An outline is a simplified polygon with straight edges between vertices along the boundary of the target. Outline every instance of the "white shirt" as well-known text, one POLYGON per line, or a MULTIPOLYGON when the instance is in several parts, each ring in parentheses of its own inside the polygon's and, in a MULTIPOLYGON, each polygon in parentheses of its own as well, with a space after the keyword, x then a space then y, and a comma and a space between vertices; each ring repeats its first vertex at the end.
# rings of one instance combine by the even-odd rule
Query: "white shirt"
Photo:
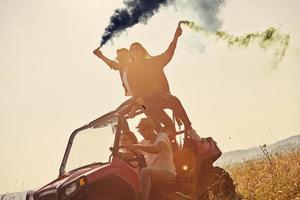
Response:
MULTIPOLYGON (((167 148, 162 149, 162 151, 157 154, 153 154, 147 153, 144 154, 146 162, 148 167, 156 169, 162 169, 167 170, 176 175, 176 169, 173 158, 173 152, 171 143, 166 133, 161 132, 159 133, 158 133, 157 137, 153 145, 155 145, 161 142, 165 143, 165 147, 167 148)), ((148 145, 150 144, 149 141, 144 140, 139 144, 148 145)))
MULTIPOLYGON (((147 166, 150 166, 153 160, 154 156, 155 155, 147 152, 142 151, 141 153, 143 154, 146 162, 147 166)), ((148 140, 143 139, 139 144, 146 146, 152 145, 151 144, 149 140, 148 140)))
POLYGON ((123 71, 122 75, 122 79, 125 86, 129 94, 127 95, 131 96, 132 95, 129 85, 127 76, 127 72, 125 71, 123 71))

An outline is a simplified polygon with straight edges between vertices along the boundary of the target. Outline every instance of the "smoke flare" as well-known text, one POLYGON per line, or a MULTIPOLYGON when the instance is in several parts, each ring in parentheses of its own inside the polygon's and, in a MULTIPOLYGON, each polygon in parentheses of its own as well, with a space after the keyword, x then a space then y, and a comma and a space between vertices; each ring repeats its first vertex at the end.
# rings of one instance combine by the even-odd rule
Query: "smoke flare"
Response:
POLYGON ((245 47, 249 46, 252 42, 257 41, 259 42, 259 46, 264 49, 270 48, 275 46, 273 45, 277 44, 278 45, 277 49, 273 52, 274 60, 273 66, 276 67, 277 64, 282 61, 282 60, 285 55, 290 42, 290 35, 280 33, 279 30, 272 27, 269 28, 263 32, 259 32, 246 34, 242 36, 238 36, 232 35, 224 31, 218 31, 214 33, 206 31, 204 28, 191 21, 185 20, 183 20, 179 23, 187 26, 191 29, 197 32, 201 32, 205 34, 207 36, 213 36, 224 41, 228 44, 229 47, 234 46, 241 46, 245 47))
POLYGON ((101 43, 100 46, 101 47, 109 40, 113 37, 118 35, 123 31, 130 27, 134 26, 136 24, 141 22, 144 23, 157 12, 161 5, 167 5, 168 1, 169 0, 124 0, 125 8, 121 9, 116 9, 110 19, 110 23, 105 29, 105 31, 102 37, 101 43))
POLYGON ((185 1, 179 0, 123 0, 125 7, 121 9, 116 9, 113 14, 110 18, 110 23, 105 29, 104 34, 102 35, 100 47, 101 47, 108 41, 114 37, 117 36, 128 28, 133 26, 139 23, 145 23, 158 11, 161 6, 175 5, 179 5, 179 10, 187 9, 191 12, 195 13, 203 23, 206 30, 213 31, 217 31, 221 27, 222 23, 217 16, 221 6, 224 4, 224 0, 189 0, 185 1))

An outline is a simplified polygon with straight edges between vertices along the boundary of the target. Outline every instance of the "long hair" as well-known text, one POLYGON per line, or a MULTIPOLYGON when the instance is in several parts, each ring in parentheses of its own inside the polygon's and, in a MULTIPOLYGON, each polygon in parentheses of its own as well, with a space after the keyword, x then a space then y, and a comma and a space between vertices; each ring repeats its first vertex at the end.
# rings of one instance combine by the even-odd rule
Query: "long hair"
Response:
POLYGON ((117 49, 116 54, 117 52, 117 58, 116 56, 115 60, 119 61, 119 59, 125 55, 129 57, 127 58, 131 58, 129 50, 125 48, 119 48, 121 49, 117 49))
POLYGON ((122 135, 123 136, 128 136, 130 140, 131 140, 133 144, 137 144, 138 142, 137 138, 134 134, 133 132, 127 130, 123 132, 122 135))
POLYGON ((135 42, 131 44, 130 48, 130 52, 131 52, 133 48, 137 48, 142 51, 144 59, 147 59, 152 57, 147 51, 140 43, 136 42, 135 42))

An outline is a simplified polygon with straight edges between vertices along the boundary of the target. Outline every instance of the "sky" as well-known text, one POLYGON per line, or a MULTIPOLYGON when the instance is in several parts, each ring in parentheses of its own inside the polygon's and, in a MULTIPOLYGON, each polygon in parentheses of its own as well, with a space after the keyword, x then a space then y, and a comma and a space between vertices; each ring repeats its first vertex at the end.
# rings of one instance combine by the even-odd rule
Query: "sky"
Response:
MULTIPOLYGON (((114 9, 122 6, 122 0, 105 1, 101 0, 55 0, 51 1, 39 0, 0 0, 0 7, 0 152, 0 193, 33 189, 44 185, 57 177, 59 168, 68 138, 73 130, 112 110, 125 100, 124 94, 118 73, 109 69, 104 63, 93 55, 92 51, 99 46, 101 36, 114 9)), ((279 27, 282 32, 291 35, 290 45, 283 60, 276 68, 272 67, 273 57, 271 51, 261 49, 256 43, 246 48, 228 48, 225 43, 208 39, 202 34, 194 32, 183 26, 183 34, 180 38, 174 57, 165 70, 173 94, 180 99, 198 133, 204 137, 212 136, 223 151, 243 149, 264 144, 269 144, 300 133, 300 28, 298 23, 300 2, 296 0, 227 0, 219 15, 223 23, 222 30, 237 35, 265 30, 271 26, 279 27)), ((137 41, 142 43, 151 55, 158 55, 166 49, 172 38, 179 20, 186 19, 200 22, 190 10, 171 7, 163 8, 146 23, 134 26, 103 47, 102 51, 110 58, 116 58, 115 50, 122 47, 129 47, 131 43, 137 41)))

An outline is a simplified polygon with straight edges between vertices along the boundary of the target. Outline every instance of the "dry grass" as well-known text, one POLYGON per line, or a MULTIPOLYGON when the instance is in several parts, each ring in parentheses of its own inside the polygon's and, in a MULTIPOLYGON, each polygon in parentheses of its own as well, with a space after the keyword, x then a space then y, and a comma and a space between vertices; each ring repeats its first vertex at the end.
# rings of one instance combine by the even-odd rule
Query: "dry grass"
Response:
POLYGON ((282 154, 275 154, 271 156, 265 153, 266 158, 252 161, 248 161, 242 164, 231 166, 225 166, 226 170, 230 173, 236 185, 237 190, 243 197, 243 199, 252 200, 300 200, 300 151, 295 151, 297 152, 293 152, 282 154))

